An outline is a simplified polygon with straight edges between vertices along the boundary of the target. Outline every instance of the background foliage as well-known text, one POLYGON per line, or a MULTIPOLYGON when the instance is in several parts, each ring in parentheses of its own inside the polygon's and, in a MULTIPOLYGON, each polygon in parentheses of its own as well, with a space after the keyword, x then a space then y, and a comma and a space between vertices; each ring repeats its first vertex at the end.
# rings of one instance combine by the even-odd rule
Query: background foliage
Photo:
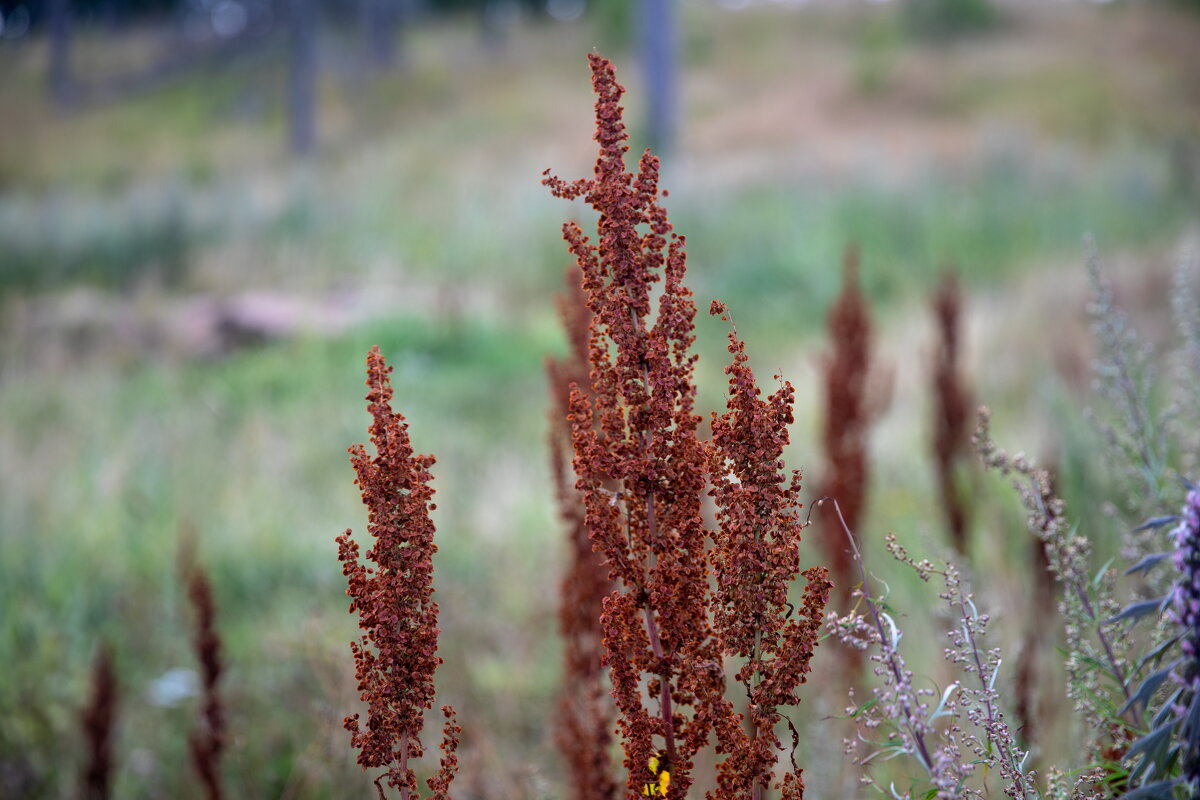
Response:
MULTIPOLYGON (((344 448, 364 438, 361 358, 376 343, 395 366, 396 406, 410 421, 417 450, 437 453, 437 597, 443 612, 441 692, 465 725, 459 790, 471 798, 561 797, 567 781, 550 739, 560 661, 553 616, 566 539, 554 511, 546 458, 543 356, 566 350, 553 308, 566 260, 558 232, 564 212, 538 185, 542 169, 585 175, 593 156, 585 52, 629 19, 607 11, 560 23, 539 12, 518 17, 499 46, 486 43, 473 16, 429 17, 403 30, 403 63, 364 75, 353 29, 333 24, 320 30, 319 147, 310 159, 293 160, 284 147, 286 48, 271 45, 197 65, 158 83, 65 112, 46 100, 46 41, 36 32, 0 44, 0 539, 0 796, 56 797, 72 793, 82 757, 78 719, 98 641, 111 641, 121 694, 115 795, 129 798, 188 795, 187 738, 197 703, 180 548, 189 540, 211 576, 227 661, 227 784, 246 796, 371 796, 340 723, 356 702, 347 644, 354 635, 332 537, 364 520, 344 448)), ((727 303, 762 375, 778 369, 798 387, 790 460, 818 485, 818 364, 825 313, 839 289, 842 248, 856 241, 894 396, 870 443, 876 469, 866 521, 868 560, 881 561, 882 533, 893 530, 913 553, 942 549, 928 449, 928 357, 935 341, 926 298, 945 264, 956 264, 965 288, 967 369, 1004 442, 1018 443, 1056 466, 1059 489, 1107 559, 1120 532, 1105 516, 1120 495, 1081 407, 1091 404, 1082 235, 1095 233, 1120 299, 1152 341, 1161 340, 1175 250, 1197 223, 1200 20, 1171 3, 994 3, 997 23, 970 38, 925 44, 897 5, 680 3, 682 135, 663 175, 675 228, 689 236, 689 277, 703 307, 716 296, 727 303)), ((979 598, 998 610, 991 636, 1018 642, 1031 580, 1023 522, 999 482, 977 478, 971 549, 989 569, 975 576, 979 598)), ((155 62, 161 28, 82 26, 72 46, 76 74, 117 74, 155 62)), ((854 778, 820 720, 843 711, 833 692, 811 689, 800 718, 811 792, 835 798, 854 778)), ((723 326, 699 319, 701 409, 721 407, 723 326)), ((899 575, 890 585, 897 607, 923 609, 920 581, 899 575)), ((640 78, 633 53, 618 65, 636 130, 640 78)), ((1041 706, 1047 730, 1065 730, 1051 692, 1041 706)), ((905 628, 917 640, 934 622, 914 613, 905 628)))

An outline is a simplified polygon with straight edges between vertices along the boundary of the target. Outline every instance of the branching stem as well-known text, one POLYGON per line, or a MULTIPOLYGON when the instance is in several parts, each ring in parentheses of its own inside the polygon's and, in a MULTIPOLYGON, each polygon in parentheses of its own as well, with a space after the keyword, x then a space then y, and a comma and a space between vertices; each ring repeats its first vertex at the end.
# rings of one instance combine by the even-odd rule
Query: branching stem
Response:
MULTIPOLYGON (((840 523, 852 550, 861 578, 864 598, 871 613, 876 630, 880 638, 881 645, 889 640, 882 623, 878 608, 868 590, 868 580, 862 555, 858 547, 854 536, 844 518, 838 501, 834 498, 824 497, 817 500, 817 505, 827 500, 833 503, 840 523)), ((933 775, 934 764, 926 743, 922 728, 913 718, 911 709, 905 704, 901 704, 906 724, 918 749, 918 755, 924 767, 933 775)), ((898 687, 905 683, 901 669, 893 657, 887 657, 887 664, 898 687)))

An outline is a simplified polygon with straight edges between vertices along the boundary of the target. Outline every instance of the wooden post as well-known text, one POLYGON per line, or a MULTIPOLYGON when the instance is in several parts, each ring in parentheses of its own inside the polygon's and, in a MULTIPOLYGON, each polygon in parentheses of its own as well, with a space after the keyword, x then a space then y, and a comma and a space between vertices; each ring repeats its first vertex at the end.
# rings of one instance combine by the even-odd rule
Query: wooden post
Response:
POLYGON ((645 80, 648 105, 646 128, 649 146, 660 156, 668 153, 675 144, 677 108, 677 51, 674 0, 642 0, 640 4, 642 65, 645 80))
POLYGON ((308 155, 315 145, 316 83, 316 0, 290 0, 289 23, 291 35, 288 78, 289 140, 292 152, 297 155, 308 155))

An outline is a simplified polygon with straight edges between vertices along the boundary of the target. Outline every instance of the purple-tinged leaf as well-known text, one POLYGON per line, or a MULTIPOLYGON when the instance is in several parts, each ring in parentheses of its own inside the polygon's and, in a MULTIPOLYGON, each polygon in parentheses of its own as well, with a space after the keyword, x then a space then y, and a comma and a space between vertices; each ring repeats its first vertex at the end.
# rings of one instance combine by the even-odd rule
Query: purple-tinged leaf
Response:
POLYGON ((1158 645, 1141 659, 1137 666, 1138 672, 1148 664, 1159 659, 1162 655, 1179 642, 1183 637, 1183 632, 1176 634, 1158 645))
POLYGON ((1144 557, 1138 562, 1125 570, 1124 575, 1130 575, 1139 572, 1147 572, 1152 568, 1162 561, 1170 557, 1171 553, 1154 553, 1144 557))
POLYGON ((1188 739, 1194 752, 1197 747, 1196 739, 1200 739, 1200 695, 1194 694, 1191 701, 1184 723, 1182 734, 1188 739))
POLYGON ((1169 597, 1162 597, 1155 599, 1135 602, 1128 605, 1118 614, 1105 620, 1103 624, 1107 625, 1126 620, 1136 621, 1153 613, 1161 613, 1169 597))
POLYGON ((1179 784, 1179 779, 1163 780, 1139 788, 1121 795, 1124 800, 1174 800, 1173 788, 1179 784))
POLYGON ((1159 528, 1177 521, 1177 515, 1165 515, 1157 517, 1150 518, 1134 529, 1133 533, 1147 530, 1159 528))
POLYGON ((1171 734, 1176 725, 1177 721, 1172 719, 1155 728, 1149 733, 1133 742, 1125 756, 1125 761, 1131 761, 1140 755, 1144 757, 1131 771, 1131 777, 1149 777, 1154 766, 1162 762, 1171 743, 1171 734))
POLYGON ((1151 721, 1152 726, 1162 725, 1173 716, 1175 707, 1184 691, 1184 687, 1179 687, 1170 695, 1151 721))
POLYGON ((1140 702, 1143 708, 1147 707, 1152 696, 1168 677, 1171 671, 1180 661, 1176 660, 1175 662, 1154 672, 1143 681, 1136 691, 1120 709, 1117 715, 1121 715, 1140 702))

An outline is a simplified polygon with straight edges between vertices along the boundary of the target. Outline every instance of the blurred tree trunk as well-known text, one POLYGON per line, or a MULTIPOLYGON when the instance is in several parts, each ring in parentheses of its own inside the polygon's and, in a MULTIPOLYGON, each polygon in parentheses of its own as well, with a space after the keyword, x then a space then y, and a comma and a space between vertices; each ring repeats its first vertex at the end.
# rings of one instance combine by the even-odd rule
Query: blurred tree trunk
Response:
POLYGON ((639 4, 640 17, 642 61, 648 104, 646 131, 649 146, 659 155, 667 154, 675 145, 677 104, 675 0, 642 0, 639 4))
POLYGON ((481 33, 484 46, 489 50, 498 53, 505 51, 508 47, 510 30, 517 21, 520 15, 520 7, 516 0, 485 0, 479 7, 480 11, 481 33))
POLYGON ((49 28, 49 62, 48 67, 49 89, 53 101, 61 107, 69 106, 73 98, 73 88, 70 67, 71 13, 70 0, 48 0, 47 9, 49 28))
POLYGON ((384 69, 398 65, 403 66, 403 53, 398 42, 405 26, 408 10, 406 0, 360 0, 360 16, 366 60, 371 68, 384 69))
POLYGON ((289 19, 291 37, 288 75, 289 139, 292 152, 298 155, 305 155, 311 152, 315 144, 316 82, 316 0, 290 0, 289 19))
POLYGON ((1170 169, 1170 187, 1175 196, 1189 201, 1200 195, 1200 145, 1192 137, 1177 135, 1172 138, 1169 147, 1170 169))

